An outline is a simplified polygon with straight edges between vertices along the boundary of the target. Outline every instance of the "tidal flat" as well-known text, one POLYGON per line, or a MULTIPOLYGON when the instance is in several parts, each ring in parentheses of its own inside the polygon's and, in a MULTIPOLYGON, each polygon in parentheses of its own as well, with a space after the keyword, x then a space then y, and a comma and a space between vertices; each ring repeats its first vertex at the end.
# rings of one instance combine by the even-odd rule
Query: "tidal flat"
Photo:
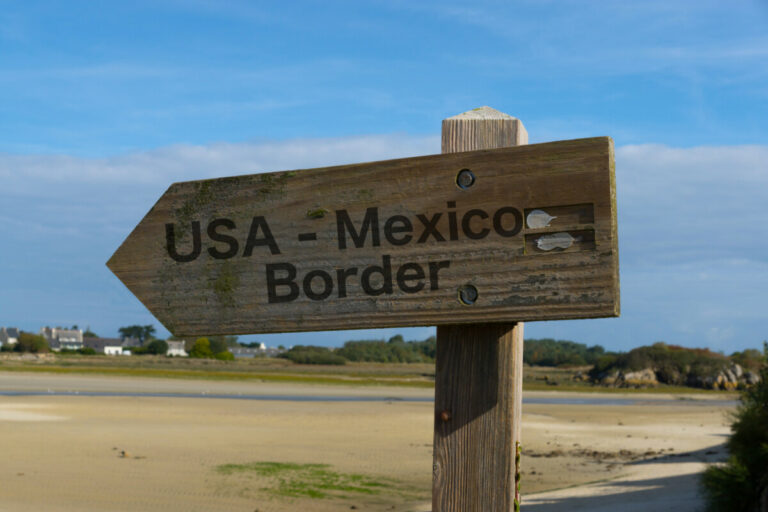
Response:
MULTIPOLYGON (((22 371, 0 372, 0 391, 45 392, 37 395, 0 396, 0 511, 294 511, 426 511, 430 509, 433 417, 432 390, 425 387, 287 382, 256 379, 222 380, 22 371), (155 396, 151 393, 208 394, 218 398, 155 396), (270 395, 276 400, 236 400, 237 395, 270 395), (372 401, 331 401, 322 397, 367 397, 372 401), (125 396, 87 396, 88 391, 111 391, 125 396), (309 401, 291 400, 297 396, 320 398, 309 401)), ((612 394, 551 391, 527 391, 523 417, 522 495, 525 511, 572 510, 582 503, 593 508, 640 499, 644 492, 668 501, 685 496, 696 507, 695 476, 708 461, 722 460, 733 402, 724 394, 612 394)))

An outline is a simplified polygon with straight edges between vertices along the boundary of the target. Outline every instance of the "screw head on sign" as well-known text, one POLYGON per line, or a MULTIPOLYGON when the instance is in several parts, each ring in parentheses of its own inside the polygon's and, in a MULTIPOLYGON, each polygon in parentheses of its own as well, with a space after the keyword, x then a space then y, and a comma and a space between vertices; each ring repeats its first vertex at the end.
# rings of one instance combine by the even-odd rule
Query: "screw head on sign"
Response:
POLYGON ((467 284, 459 288, 458 293, 458 297, 460 302, 465 305, 473 305, 478 298, 478 292, 477 288, 472 285, 467 284))
POLYGON ((474 183, 476 179, 474 174, 471 170, 467 169, 463 169, 456 175, 456 182, 458 187, 465 190, 471 187, 474 183))

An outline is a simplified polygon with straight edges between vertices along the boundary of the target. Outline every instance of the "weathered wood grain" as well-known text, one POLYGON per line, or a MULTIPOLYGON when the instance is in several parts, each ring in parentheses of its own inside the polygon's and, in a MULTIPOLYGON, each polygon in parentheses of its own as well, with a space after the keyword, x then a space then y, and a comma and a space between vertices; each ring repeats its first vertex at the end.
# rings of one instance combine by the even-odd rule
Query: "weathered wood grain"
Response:
MULTIPOLYGON (((108 266, 166 327, 176 335, 237 334, 462 323, 597 317, 618 315, 618 277, 612 141, 606 137, 490 150, 458 153, 316 169, 250 175, 173 184, 110 259, 108 266), (589 205, 595 213, 591 223, 573 212, 553 220, 549 228, 532 229, 525 225, 512 236, 502 236, 493 226, 494 213, 509 206, 522 214, 533 209, 568 208, 574 205, 589 205), (295 266, 299 296, 289 302, 268 301, 267 264, 295 266), (346 248, 340 248, 336 212, 343 211, 358 232, 369 208, 377 208, 380 242, 374 246, 371 230, 359 249, 345 230, 346 248), (360 279, 368 266, 383 266, 385 254, 392 266, 392 289, 379 294, 365 293, 360 279), (590 235, 565 249, 540 250, 536 242, 541 236, 571 231, 590 235), (457 299, 460 286, 473 285, 480 295, 472 306, 464 305, 457 299), (477 179, 465 190, 456 185, 457 175, 463 169, 470 169, 477 179), (177 259, 195 255, 194 226, 200 225, 199 255, 188 262, 172 259, 168 246, 173 246, 177 259), (413 233, 396 230, 406 225, 401 218, 391 223, 393 244, 386 236, 385 225, 394 216, 402 216, 413 225, 413 233), (264 226, 253 220, 261 217, 273 236, 278 255, 266 244, 264 226), (425 223, 434 220, 439 232, 420 241, 425 223), (461 218, 473 210, 483 210, 490 218, 470 214, 465 234, 461 218), (301 281, 310 273, 309 298, 301 281), (248 250, 249 233, 255 224, 254 245, 248 250), (337 276, 347 270, 344 293, 337 276), (167 225, 172 225, 173 245, 167 239, 167 225), (480 240, 471 237, 487 229, 489 234, 480 240), (396 242, 410 235, 411 241, 401 245, 396 242), (398 270, 405 286, 397 286, 398 270), (452 237, 451 216, 457 216, 452 237)), ((508 234, 514 231, 515 217, 509 210, 501 215, 499 230, 508 234)), ((382 274, 369 272, 369 283, 374 292, 384 286, 382 274)), ((508 127, 498 130, 522 140, 525 129, 508 127)), ((291 293, 290 285, 274 285, 276 295, 291 293)), ((276 282, 287 276, 287 271, 274 271, 276 282)))
MULTIPOLYGON (((435 395, 435 419, 433 451, 433 512, 459 512, 463 511, 512 512, 518 499, 516 454, 521 432, 523 357, 523 323, 483 323, 480 319, 476 324, 438 326, 435 395)), ((480 149, 527 144, 527 133, 519 120, 491 109, 476 109, 443 122, 443 152, 451 152, 457 149, 480 149), (471 124, 471 131, 463 129, 465 124, 471 124)), ((587 208, 566 206, 549 212, 568 223, 594 222, 587 208)))
POLYGON ((460 512, 474 510, 490 512, 513 512, 515 500, 515 448, 520 439, 520 425, 522 404, 522 363, 523 333, 522 324, 487 324, 438 326, 435 395, 435 425, 433 461, 433 512, 460 512))

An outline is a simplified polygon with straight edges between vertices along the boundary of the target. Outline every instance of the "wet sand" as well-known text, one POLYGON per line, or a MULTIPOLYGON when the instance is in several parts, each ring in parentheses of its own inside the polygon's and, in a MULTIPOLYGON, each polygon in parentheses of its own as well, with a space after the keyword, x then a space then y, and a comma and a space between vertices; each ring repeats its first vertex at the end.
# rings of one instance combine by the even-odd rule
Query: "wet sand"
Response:
MULTIPOLYGON (((391 510, 428 511, 431 490, 432 404, 428 402, 301 402, 184 398, 56 396, 2 396, 0 404, 0 511, 282 511, 391 510), (280 491, 279 479, 291 479, 289 474, 272 477, 250 471, 226 473, 216 469, 221 465, 254 463, 329 464, 328 472, 360 475, 383 486, 369 488, 374 492, 332 491, 325 497, 291 497, 280 491)), ((634 495, 640 502, 658 498, 653 510, 696 511, 695 474, 703 468, 703 461, 721 459, 728 428, 727 411, 733 408, 716 401, 688 400, 651 394, 652 401, 630 405, 591 405, 533 404, 524 406, 522 487, 524 510, 602 510, 601 506, 623 509, 634 495)), ((90 391, 404 397, 429 398, 430 390, 402 388, 338 386, 11 373, 0 373, 0 390, 90 391)), ((577 395, 542 392, 525 396, 545 397, 577 395)))

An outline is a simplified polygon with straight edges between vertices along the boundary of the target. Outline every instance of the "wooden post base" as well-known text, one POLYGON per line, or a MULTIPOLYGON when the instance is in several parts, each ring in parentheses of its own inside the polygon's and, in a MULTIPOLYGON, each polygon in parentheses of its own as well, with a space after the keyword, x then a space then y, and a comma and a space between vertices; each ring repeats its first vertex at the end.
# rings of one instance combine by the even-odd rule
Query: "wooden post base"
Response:
POLYGON ((520 435, 523 339, 522 324, 487 324, 487 325, 438 326, 437 345, 433 480, 433 512, 464 512, 468 511, 503 512, 515 510, 515 504, 519 499, 516 482, 516 456, 520 435))

